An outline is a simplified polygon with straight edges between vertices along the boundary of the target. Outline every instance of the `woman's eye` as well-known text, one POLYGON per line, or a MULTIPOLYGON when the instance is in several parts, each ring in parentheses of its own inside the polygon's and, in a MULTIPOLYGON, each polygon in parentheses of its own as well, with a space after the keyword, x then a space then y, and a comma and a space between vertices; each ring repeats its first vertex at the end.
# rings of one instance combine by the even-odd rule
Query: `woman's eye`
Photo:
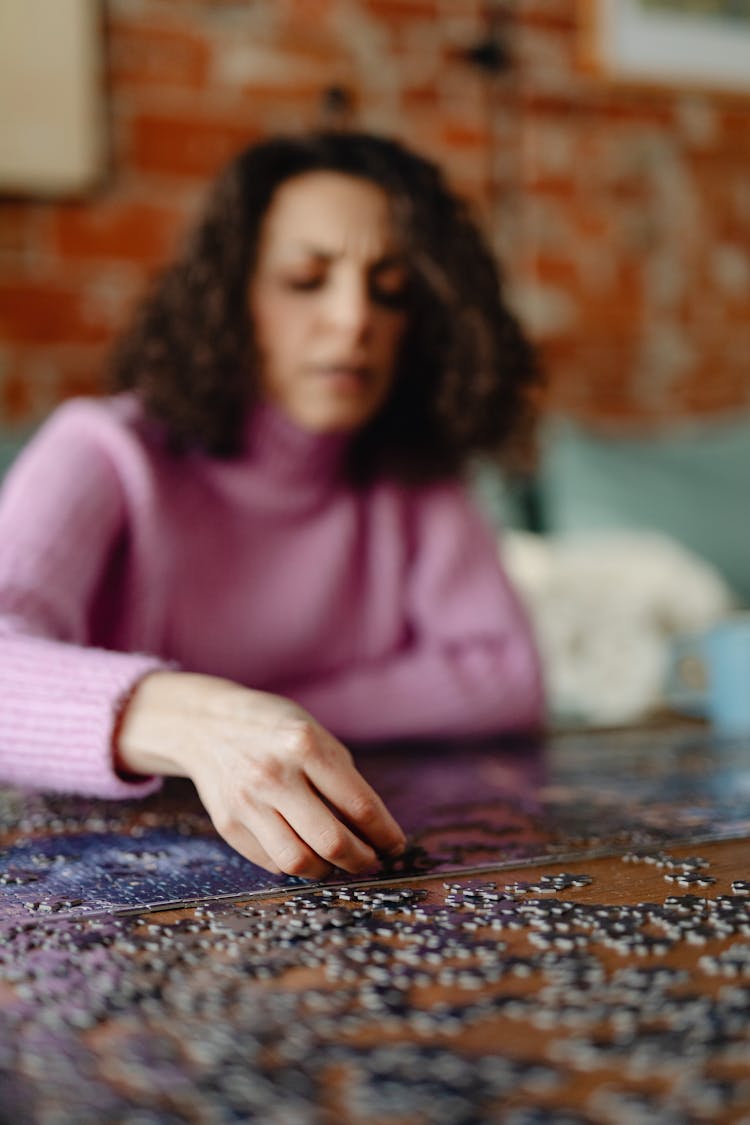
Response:
POLYGON ((400 263, 389 263, 376 270, 371 274, 370 283, 370 294, 373 301, 387 308, 402 309, 407 302, 409 286, 409 277, 408 270, 400 263))
POLYGON ((400 281, 398 285, 375 282, 371 286, 371 296, 372 300, 384 307, 394 309, 401 309, 406 305, 408 297, 408 284, 404 281, 400 281))
POLYGON ((295 292, 308 292, 320 288, 324 281, 324 278, 318 274, 287 278, 283 280, 284 287, 295 292))

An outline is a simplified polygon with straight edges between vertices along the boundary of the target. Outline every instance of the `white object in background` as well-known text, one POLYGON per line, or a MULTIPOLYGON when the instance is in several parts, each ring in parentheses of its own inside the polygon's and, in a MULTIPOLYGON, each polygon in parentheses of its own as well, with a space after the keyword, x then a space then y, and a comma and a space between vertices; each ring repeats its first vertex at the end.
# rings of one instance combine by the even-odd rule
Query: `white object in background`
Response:
POLYGON ((708 628, 736 607, 728 586, 714 568, 667 536, 649 532, 596 532, 547 537, 512 531, 503 537, 502 551, 504 562, 532 618, 545 670, 551 716, 603 724, 635 722, 663 704, 662 688, 669 662, 672 640, 676 635, 708 628))

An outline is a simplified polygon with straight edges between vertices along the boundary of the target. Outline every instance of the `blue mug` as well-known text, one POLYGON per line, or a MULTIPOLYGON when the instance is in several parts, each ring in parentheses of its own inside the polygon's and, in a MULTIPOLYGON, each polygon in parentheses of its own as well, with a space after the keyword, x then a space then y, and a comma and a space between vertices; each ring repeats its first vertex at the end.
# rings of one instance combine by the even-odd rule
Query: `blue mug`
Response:
POLYGON ((705 632, 677 637, 673 643, 664 694, 667 702, 676 709, 689 714, 707 718, 719 733, 731 735, 750 734, 750 613, 740 613, 726 619, 705 632))

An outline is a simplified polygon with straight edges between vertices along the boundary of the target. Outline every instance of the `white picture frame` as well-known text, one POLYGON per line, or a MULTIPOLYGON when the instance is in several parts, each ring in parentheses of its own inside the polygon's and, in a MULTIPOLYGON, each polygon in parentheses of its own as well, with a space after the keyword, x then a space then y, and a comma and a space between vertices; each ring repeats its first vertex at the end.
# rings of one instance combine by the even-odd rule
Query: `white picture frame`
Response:
POLYGON ((750 0, 589 0, 584 0, 585 56, 594 71, 614 80, 645 84, 750 94, 750 0))
POLYGON ((107 160, 103 78, 101 10, 99 0, 0 0, 0 192, 25 195, 77 195, 95 186, 104 175, 107 160))

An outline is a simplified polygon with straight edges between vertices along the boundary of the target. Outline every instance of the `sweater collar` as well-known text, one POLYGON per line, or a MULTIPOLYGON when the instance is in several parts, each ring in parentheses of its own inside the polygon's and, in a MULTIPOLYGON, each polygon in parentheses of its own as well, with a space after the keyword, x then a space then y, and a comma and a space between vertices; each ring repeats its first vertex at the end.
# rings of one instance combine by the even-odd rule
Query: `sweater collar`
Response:
POLYGON ((252 407, 245 426, 242 455, 284 484, 297 485, 305 491, 316 490, 322 486, 328 486, 341 477, 345 458, 353 436, 348 433, 317 433, 308 431, 299 426, 275 406, 267 403, 260 403, 252 407))

